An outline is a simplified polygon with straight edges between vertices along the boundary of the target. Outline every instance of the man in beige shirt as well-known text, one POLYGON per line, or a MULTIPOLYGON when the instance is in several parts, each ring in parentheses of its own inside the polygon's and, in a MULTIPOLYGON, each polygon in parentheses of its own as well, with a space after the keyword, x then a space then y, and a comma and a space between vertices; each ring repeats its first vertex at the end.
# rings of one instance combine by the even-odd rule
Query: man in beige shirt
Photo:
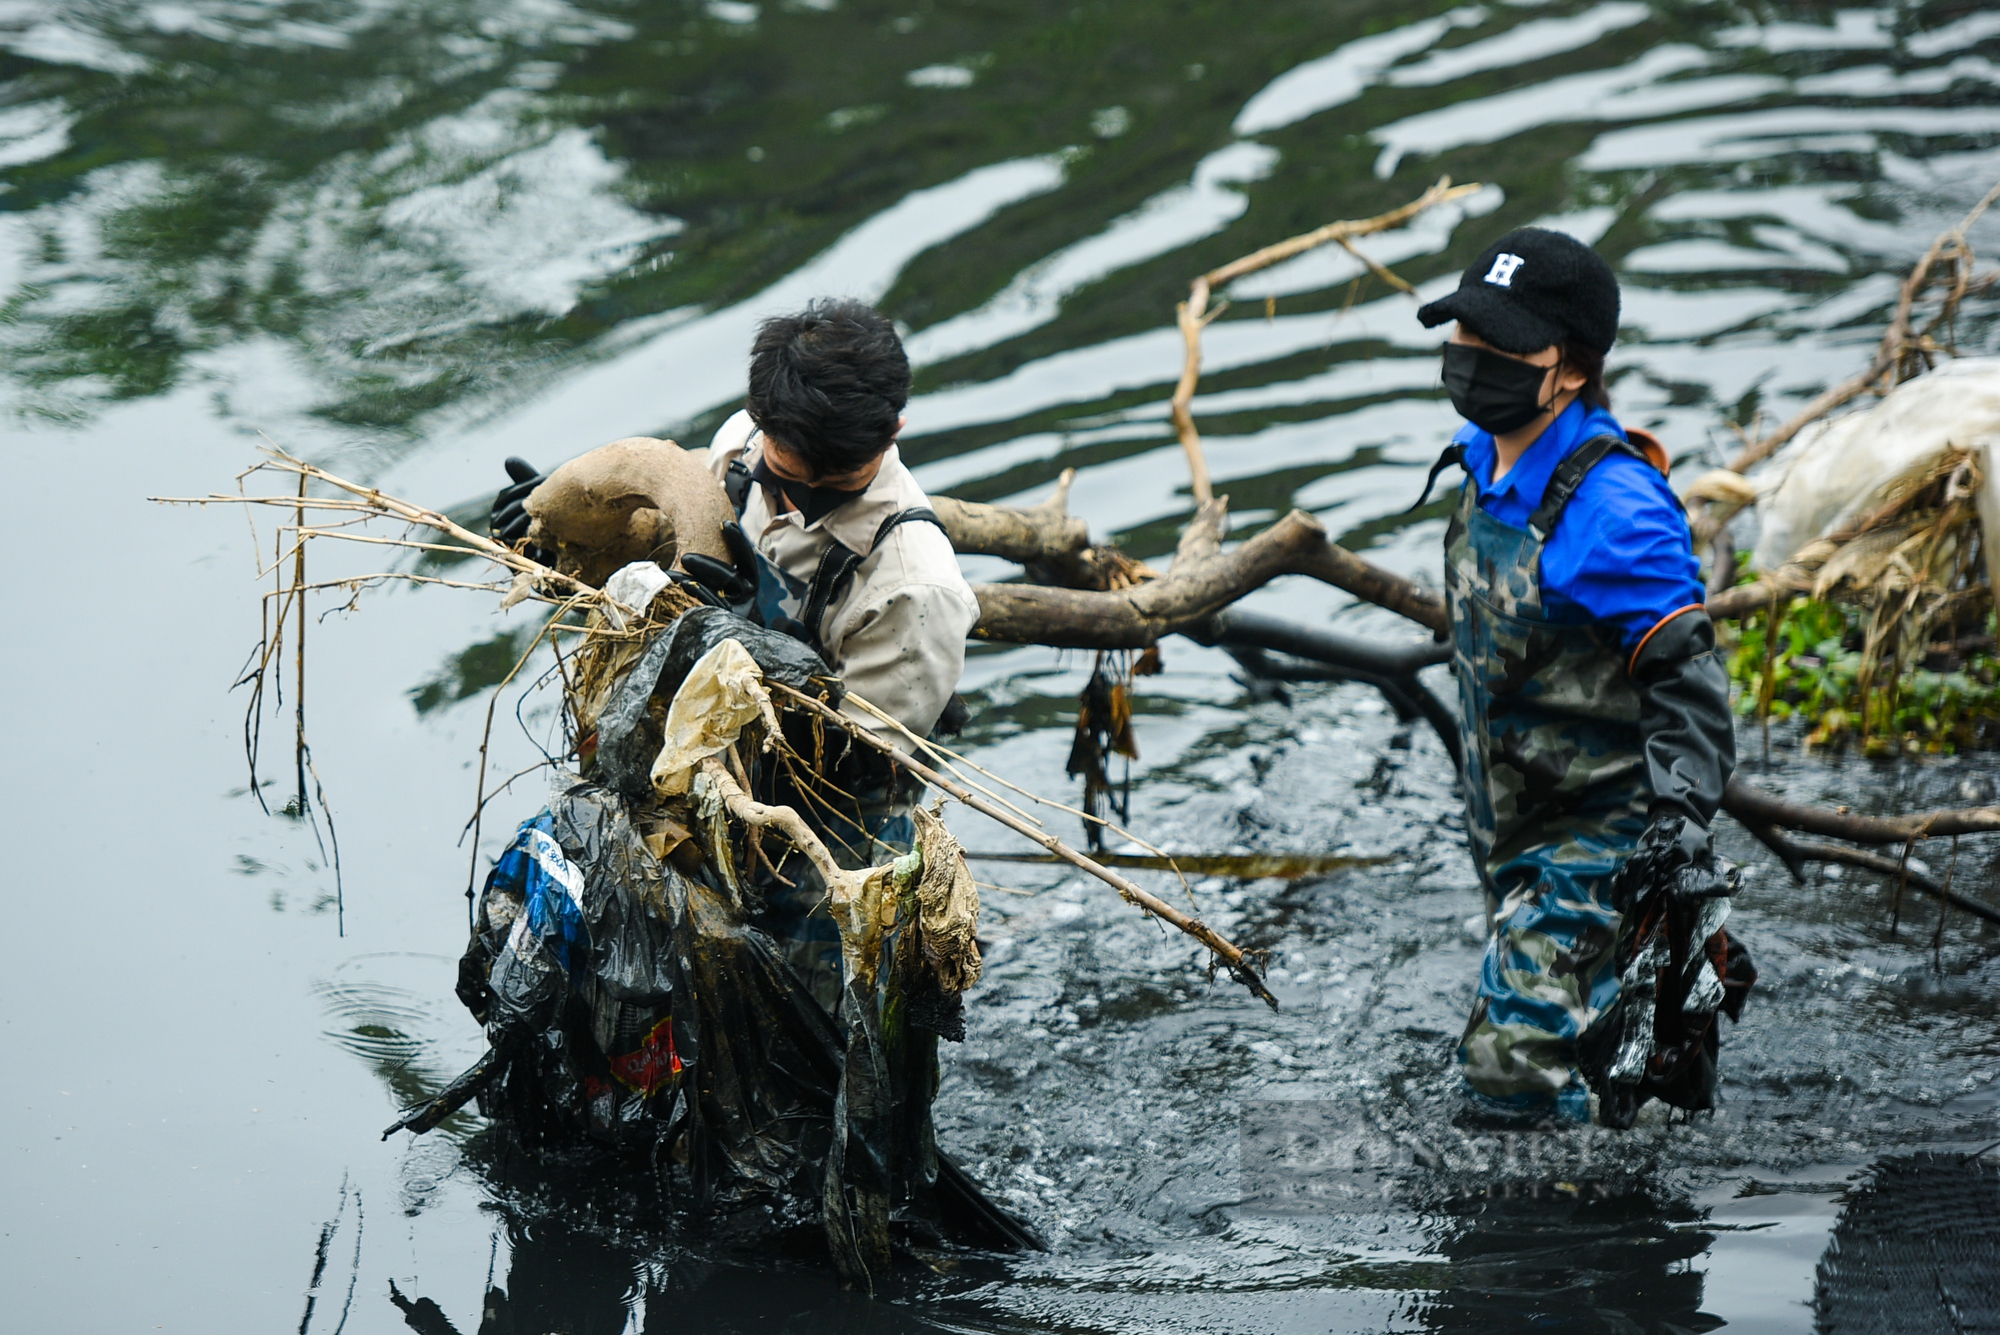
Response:
MULTIPOLYGON (((908 363, 893 324, 858 301, 826 301, 764 324, 753 346, 746 409, 726 420, 714 437, 707 460, 738 513, 742 533, 734 536, 739 590, 754 583, 754 620, 804 639, 842 677, 845 686, 920 737, 931 733, 950 703, 963 666, 965 641, 980 613, 948 539, 895 447, 911 382, 908 363)), ((919 794, 871 753, 856 748, 828 766, 834 787, 859 799, 853 812, 834 814, 789 792, 781 773, 758 776, 765 800, 786 801, 823 828, 838 861, 857 869, 907 851, 914 834, 908 808, 919 794)), ((809 863, 794 855, 780 869, 785 879, 760 886, 767 900, 764 921, 823 1004, 835 1009, 842 984, 838 934, 821 904, 825 892, 809 863)), ((858 727, 894 736, 894 728, 849 700, 842 708, 858 727)))
MULTIPOLYGON (((772 610, 797 621, 848 688, 922 737, 935 727, 962 674, 965 640, 978 618, 978 606, 944 531, 930 518, 929 499, 905 467, 893 442, 860 469, 843 470, 830 484, 805 452, 775 442, 747 409, 732 416, 718 430, 709 449, 709 467, 742 499, 739 523, 767 565, 760 597, 768 624, 772 610), (845 557, 836 547, 859 558, 838 589, 829 585, 845 557), (816 576, 830 582, 818 605, 812 601, 816 576)), ((863 728, 888 730, 880 720, 850 702, 843 710, 863 728)))
MULTIPOLYGON (((896 444, 911 383, 908 361, 894 325, 864 303, 831 299, 763 324, 753 345, 746 408, 729 418, 715 434, 707 459, 739 516, 727 535, 735 566, 691 553, 682 558, 687 571, 756 622, 808 642, 857 695, 918 736, 930 734, 949 711, 979 607, 925 493, 901 462, 896 444)), ((840 812, 792 788, 784 775, 761 763, 753 781, 761 799, 789 804, 820 828, 837 860, 856 869, 908 851, 914 832, 908 809, 920 792, 866 747, 828 748, 822 780, 853 800, 840 812)), ((762 920, 824 1005, 835 1008, 842 984, 838 934, 821 904, 826 892, 811 864, 795 853, 759 889, 767 902, 762 920)), ((495 498, 490 528, 501 541, 519 542, 530 529, 524 502, 543 479, 525 460, 508 459, 511 484, 495 498)), ((842 707, 856 728, 896 737, 897 729, 849 700, 842 707)))

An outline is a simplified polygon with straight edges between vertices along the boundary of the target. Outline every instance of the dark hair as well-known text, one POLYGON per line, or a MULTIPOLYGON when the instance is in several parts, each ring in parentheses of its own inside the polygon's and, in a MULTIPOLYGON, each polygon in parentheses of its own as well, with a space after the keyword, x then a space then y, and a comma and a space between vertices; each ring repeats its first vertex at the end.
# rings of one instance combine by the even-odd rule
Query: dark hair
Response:
POLYGON ((1563 363, 1580 372, 1587 377, 1577 396, 1585 403, 1608 411, 1612 406, 1605 378, 1606 353, 1575 340, 1564 340, 1557 345, 1563 363))
POLYGON ((753 344, 748 386, 748 411, 759 429, 802 458, 819 477, 849 472, 870 463, 891 445, 911 387, 911 372, 902 343, 892 323, 866 303, 844 299, 816 300, 800 313, 764 321, 753 344))

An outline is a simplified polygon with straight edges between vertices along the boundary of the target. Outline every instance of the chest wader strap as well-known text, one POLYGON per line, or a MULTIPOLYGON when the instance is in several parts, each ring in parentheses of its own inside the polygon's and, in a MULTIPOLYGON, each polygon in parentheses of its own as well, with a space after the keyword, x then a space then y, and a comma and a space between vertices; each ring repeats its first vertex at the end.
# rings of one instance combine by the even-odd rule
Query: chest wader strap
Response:
POLYGON ((1562 513, 1590 471, 1613 451, 1626 453, 1653 466, 1652 461, 1643 450, 1618 436, 1607 433, 1591 438, 1576 449, 1556 467, 1544 492, 1542 502, 1527 520, 1527 527, 1538 541, 1546 543, 1562 513))
POLYGON ((1415 512, 1426 503, 1441 473, 1449 466, 1464 466, 1464 451, 1462 445, 1455 443, 1448 446, 1440 455, 1429 471, 1424 488, 1416 502, 1402 513, 1406 515, 1415 512))
POLYGON ((935 512, 926 507, 912 507, 890 515, 879 526, 866 553, 858 553, 835 540, 824 552, 811 581, 801 619, 810 632, 813 645, 830 664, 833 660, 820 639, 820 624, 833 602, 841 596, 859 567, 882 543, 894 529, 905 523, 914 522, 930 523, 944 532, 944 525, 935 512))
POLYGON ((739 457, 730 459, 723 482, 723 490, 739 521, 746 510, 752 484, 752 474, 739 457))

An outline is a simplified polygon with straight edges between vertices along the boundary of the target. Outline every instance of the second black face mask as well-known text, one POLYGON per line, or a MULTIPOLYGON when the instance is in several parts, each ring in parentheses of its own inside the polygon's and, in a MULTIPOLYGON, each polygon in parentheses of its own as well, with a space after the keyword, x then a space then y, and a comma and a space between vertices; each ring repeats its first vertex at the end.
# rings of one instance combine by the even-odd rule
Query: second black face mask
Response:
POLYGON ((1539 396, 1548 370, 1486 349, 1452 342, 1444 347, 1442 378, 1455 409, 1470 423, 1498 436, 1527 425, 1546 409, 1539 396))
POLYGON ((778 477, 761 458, 751 473, 753 480, 783 492, 808 525, 815 523, 825 515, 863 494, 867 487, 847 490, 816 486, 778 477))

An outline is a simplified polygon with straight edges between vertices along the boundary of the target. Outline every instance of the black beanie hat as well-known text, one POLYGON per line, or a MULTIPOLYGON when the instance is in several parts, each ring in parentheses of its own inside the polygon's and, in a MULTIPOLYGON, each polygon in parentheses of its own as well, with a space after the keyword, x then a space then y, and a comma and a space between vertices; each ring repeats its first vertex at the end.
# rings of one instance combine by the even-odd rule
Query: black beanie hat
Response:
POLYGON ((1567 338, 1603 354, 1616 339, 1620 307, 1618 284, 1609 264, 1581 241, 1566 234, 1539 228, 1512 230, 1490 246, 1464 272, 1458 290, 1419 309, 1418 318, 1427 329, 1454 318, 1497 349, 1514 354, 1531 354, 1567 338))

